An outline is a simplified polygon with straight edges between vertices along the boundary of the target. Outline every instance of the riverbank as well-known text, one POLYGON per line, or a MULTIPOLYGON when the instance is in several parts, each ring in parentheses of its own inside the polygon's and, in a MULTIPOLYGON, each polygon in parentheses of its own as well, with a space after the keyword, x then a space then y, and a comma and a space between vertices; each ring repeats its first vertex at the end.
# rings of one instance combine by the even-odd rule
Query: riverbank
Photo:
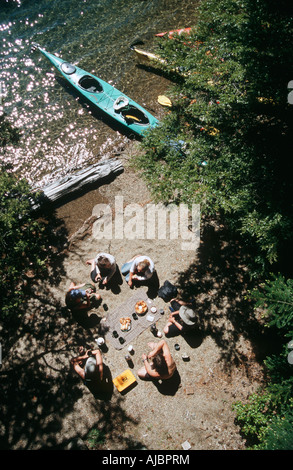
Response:
MULTIPOLYGON (((48 282, 38 285, 32 298, 26 315, 15 336, 12 359, 6 367, 12 382, 6 390, 9 401, 4 403, 8 444, 10 449, 72 449, 78 441, 89 448, 106 449, 130 449, 183 450, 182 444, 187 441, 191 450, 236 450, 246 448, 235 421, 232 403, 238 400, 244 401, 263 381, 261 362, 262 353, 256 340, 257 319, 243 300, 247 287, 247 272, 239 253, 239 246, 229 239, 224 227, 211 223, 203 227, 200 246, 195 254, 181 249, 181 240, 96 240, 90 223, 84 231, 78 230, 88 218, 96 205, 102 202, 114 208, 116 195, 122 196, 125 204, 136 203, 142 207, 151 202, 151 195, 142 178, 129 165, 131 156, 137 151, 136 144, 132 143, 119 157, 124 164, 124 172, 112 182, 59 209, 58 216, 62 217, 72 238, 69 247, 62 255, 62 271, 58 279, 48 278, 48 282), (180 337, 167 340, 178 369, 178 380, 169 389, 137 378, 137 371, 141 366, 141 354, 148 351, 147 343, 155 339, 148 328, 134 340, 133 371, 138 385, 123 396, 114 388, 110 401, 96 399, 71 369, 70 359, 77 354, 79 345, 95 346, 95 339, 100 333, 97 319, 106 316, 134 294, 124 281, 117 292, 101 289, 102 303, 98 309, 94 309, 86 320, 74 318, 65 308, 64 298, 71 281, 78 283, 89 281, 89 267, 85 262, 99 251, 107 251, 114 255, 119 266, 139 251, 153 258, 161 285, 167 279, 175 284, 194 283, 198 318, 198 329, 189 341, 180 337), (16 387, 11 374, 17 370, 18 379, 16 387), (182 353, 190 356, 189 362, 183 361, 182 353), (179 351, 174 349, 175 342, 181 346, 179 351), (88 435, 92 429, 92 440, 88 435)), ((111 344, 107 344, 108 349, 102 356, 113 378, 128 367, 125 359, 126 349, 116 350, 111 344)), ((166 310, 157 325, 161 332, 167 320, 168 306, 159 297, 153 300, 157 307, 166 310)))

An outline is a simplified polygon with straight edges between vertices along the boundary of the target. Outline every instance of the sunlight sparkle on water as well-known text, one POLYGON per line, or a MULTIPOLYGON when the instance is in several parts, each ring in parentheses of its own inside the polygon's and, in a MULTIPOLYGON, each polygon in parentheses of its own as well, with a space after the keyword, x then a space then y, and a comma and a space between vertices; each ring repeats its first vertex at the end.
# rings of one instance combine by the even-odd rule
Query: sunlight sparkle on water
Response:
POLYGON ((47 181, 77 168, 105 158, 111 158, 128 140, 98 114, 94 115, 86 105, 80 101, 76 101, 76 95, 64 85, 59 73, 53 67, 38 51, 32 52, 31 46, 34 41, 50 52, 75 64, 113 84, 140 103, 153 107, 158 95, 163 92, 150 85, 154 80, 149 72, 137 68, 129 49, 130 41, 156 30, 165 30, 165 25, 174 21, 175 9, 178 22, 185 24, 190 15, 182 9, 182 2, 178 0, 170 0, 166 3, 171 6, 163 9, 157 5, 163 2, 137 2, 137 0, 72 0, 68 2, 57 0, 43 0, 39 2, 15 0, 5 1, 12 4, 7 8, 0 8, 0 74, 1 94, 0 113, 5 112, 10 123, 19 129, 21 137, 20 145, 16 148, 7 148, 2 160, 13 163, 14 170, 31 181, 47 181))

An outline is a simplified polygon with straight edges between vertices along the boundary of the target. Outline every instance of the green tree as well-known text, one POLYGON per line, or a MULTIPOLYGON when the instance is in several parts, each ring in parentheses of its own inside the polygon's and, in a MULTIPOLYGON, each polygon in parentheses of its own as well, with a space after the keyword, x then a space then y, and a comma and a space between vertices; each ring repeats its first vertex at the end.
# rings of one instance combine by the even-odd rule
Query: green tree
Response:
POLYGON ((287 83, 290 79, 291 47, 293 36, 293 8, 284 1, 257 2, 250 0, 207 0, 200 3, 197 24, 188 38, 181 36, 159 42, 158 51, 168 65, 163 67, 175 82, 170 93, 173 104, 171 112, 166 115, 160 127, 154 130, 143 142, 144 154, 136 157, 136 166, 142 169, 156 196, 165 202, 200 203, 202 213, 222 217, 242 238, 251 252, 254 263, 250 270, 257 275, 283 259, 285 251, 291 250, 293 234, 292 207, 292 160, 291 156, 292 124, 292 108, 287 102, 287 83), (185 141, 180 151, 169 142, 185 141), (181 73, 174 74, 174 68, 181 73))
POLYGON ((278 328, 282 334, 290 338, 293 337, 293 279, 285 279, 284 275, 278 274, 280 275, 273 275, 272 278, 264 282, 256 289, 251 294, 251 296, 254 301, 257 308, 262 308, 266 319, 267 325, 269 326, 278 328))
POLYGON ((263 450, 293 450, 293 416, 292 412, 288 413, 281 417, 274 417, 266 432, 264 436, 263 441, 256 449, 263 450))
POLYGON ((29 185, 24 179, 18 180, 13 174, 8 172, 4 166, 0 170, 0 267, 1 275, 0 284, 1 314, 3 319, 12 313, 12 309, 16 313, 23 299, 23 293, 22 289, 24 277, 29 270, 37 272, 44 267, 44 261, 41 257, 41 249, 42 245, 41 240, 44 226, 34 219, 31 213, 31 197, 29 185))
MULTIPOLYGON (((17 176, 8 165, 0 164, 0 171, 0 294, 0 321, 6 325, 12 324, 22 313, 25 306, 24 302, 29 292, 29 286, 32 279, 41 278, 48 273, 49 262, 54 259, 55 251, 51 249, 53 245, 58 246, 64 242, 63 228, 53 215, 48 214, 46 219, 39 216, 30 208, 38 202, 38 194, 34 194, 26 180, 17 176)), ((0 144, 4 149, 7 144, 16 145, 19 141, 19 134, 17 130, 13 129, 3 116, 0 122, 0 144)))
POLYGON ((293 366, 288 360, 288 354, 293 346, 293 281, 279 274, 266 281, 251 293, 251 297, 255 302, 255 306, 263 311, 263 317, 266 322, 266 326, 277 331, 279 335, 280 348, 278 353, 267 357, 264 363, 267 369, 268 381, 264 390, 250 397, 247 404, 235 403, 234 409, 242 431, 249 443, 253 448, 271 450, 277 449, 284 450, 292 449, 292 422, 293 402, 292 398, 293 390, 293 366))

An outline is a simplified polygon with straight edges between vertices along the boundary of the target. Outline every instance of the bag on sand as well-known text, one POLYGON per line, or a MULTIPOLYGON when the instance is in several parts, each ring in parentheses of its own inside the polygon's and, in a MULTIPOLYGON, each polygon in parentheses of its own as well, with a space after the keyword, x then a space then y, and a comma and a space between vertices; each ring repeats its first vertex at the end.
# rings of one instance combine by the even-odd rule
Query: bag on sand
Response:
POLYGON ((169 301, 177 296, 177 288, 167 280, 166 280, 163 285, 163 286, 160 287, 158 291, 158 296, 162 298, 165 302, 169 302, 169 301))

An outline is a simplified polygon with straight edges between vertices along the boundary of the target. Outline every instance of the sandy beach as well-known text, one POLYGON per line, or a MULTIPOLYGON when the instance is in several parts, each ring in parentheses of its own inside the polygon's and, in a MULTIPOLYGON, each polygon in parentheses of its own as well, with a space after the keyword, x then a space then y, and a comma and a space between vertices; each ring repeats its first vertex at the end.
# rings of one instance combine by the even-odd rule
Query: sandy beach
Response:
MULTIPOLYGON (((95 215, 102 202, 115 211, 115 197, 123 198, 124 208, 133 203, 142 208, 153 202, 150 193, 141 176, 132 169, 130 162, 137 149, 134 141, 119 157, 123 163, 124 172, 111 182, 58 209, 57 214, 66 225, 70 242, 59 257, 58 276, 52 272, 47 281, 37 284, 30 306, 17 331, 11 345, 12 357, 3 367, 10 379, 5 387, 10 400, 4 400, 7 440, 11 449, 68 449, 78 447, 113 450, 120 449, 179 450, 236 450, 245 448, 245 444, 234 421, 235 415, 230 405, 238 400, 244 401, 263 381, 261 362, 263 353, 258 340, 258 322, 244 298, 248 285, 248 275, 237 241, 229 241, 225 228, 209 221, 202 223, 199 248, 194 251, 182 250, 182 240, 112 239, 96 239, 95 215), (110 400, 96 399, 71 368, 70 359, 78 354, 78 346, 96 347, 95 339, 104 332, 101 326, 109 314, 129 299, 136 292, 124 281, 115 289, 103 288, 98 291, 102 297, 101 305, 81 318, 77 318, 65 307, 65 294, 71 282, 81 283, 90 281, 90 268, 86 261, 102 251, 113 254, 119 267, 134 255, 140 253, 150 256, 155 265, 160 285, 167 280, 180 287, 192 286, 198 315, 197 328, 188 340, 182 337, 165 338, 176 363, 178 374, 172 384, 157 384, 139 379, 136 372, 141 366, 141 355, 149 351, 148 342, 156 340, 148 327, 132 341, 134 351, 132 372, 136 379, 136 386, 122 395, 114 385, 110 400), (97 436, 94 443, 88 438, 91 430, 97 436), (182 359, 183 353, 189 356, 189 362, 182 359), (17 386, 13 378, 17 371, 17 386), (180 350, 173 348, 177 342, 180 350), (19 408, 11 405, 19 402, 19 408)), ((108 341, 103 355, 103 362, 109 369, 112 379, 128 368, 125 358, 127 347, 118 350, 108 341)), ((160 297, 154 297, 151 304, 165 312, 156 324, 162 332, 169 314, 168 305, 160 297)))

